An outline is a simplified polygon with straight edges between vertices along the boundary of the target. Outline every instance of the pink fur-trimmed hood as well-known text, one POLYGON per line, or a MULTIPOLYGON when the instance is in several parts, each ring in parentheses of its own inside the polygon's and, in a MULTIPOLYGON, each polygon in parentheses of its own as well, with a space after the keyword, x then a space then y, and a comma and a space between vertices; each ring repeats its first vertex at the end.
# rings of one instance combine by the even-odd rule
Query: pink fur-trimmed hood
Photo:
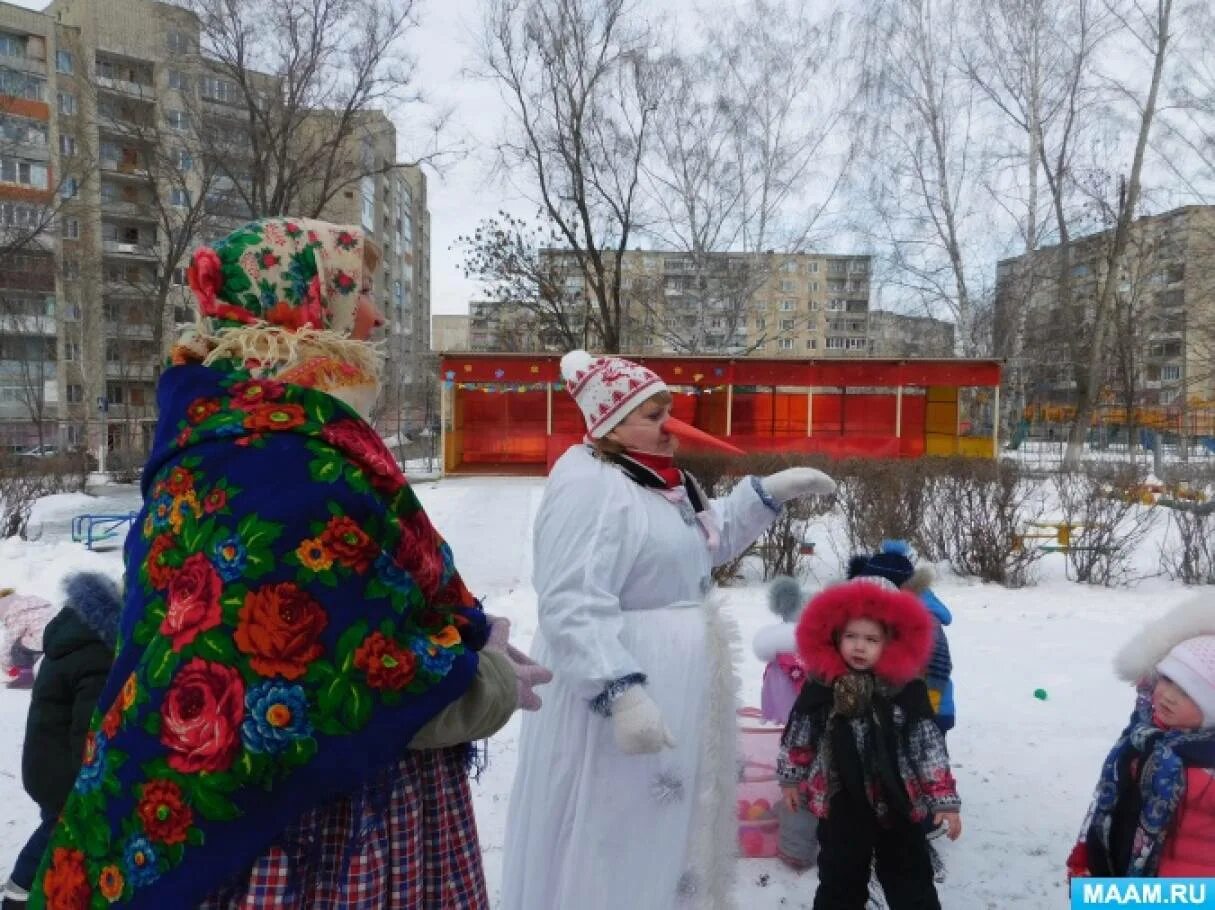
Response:
POLYGON ((930 615, 917 596, 871 580, 862 578, 827 588, 810 600, 797 625, 796 639, 799 655, 808 674, 829 684, 849 671, 837 647, 837 637, 850 620, 863 618, 876 621, 885 627, 890 637, 874 669, 876 677, 895 685, 902 685, 922 675, 931 654, 933 643, 933 623, 930 615))

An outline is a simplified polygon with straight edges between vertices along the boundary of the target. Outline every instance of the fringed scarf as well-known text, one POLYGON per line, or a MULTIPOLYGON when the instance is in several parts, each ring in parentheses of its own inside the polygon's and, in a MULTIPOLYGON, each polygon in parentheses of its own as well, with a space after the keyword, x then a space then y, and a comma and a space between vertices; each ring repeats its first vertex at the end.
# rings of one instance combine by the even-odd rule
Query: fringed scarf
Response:
POLYGON ((125 601, 116 660, 88 734, 83 764, 31 891, 30 908, 189 907, 244 870, 300 814, 353 790, 398 759, 420 727, 469 688, 488 632, 485 617, 455 570, 450 550, 433 528, 397 465, 373 429, 342 402, 313 389, 255 377, 229 362, 228 370, 186 365, 165 372, 158 391, 159 418, 152 456, 143 473, 144 507, 126 545, 125 601))
POLYGON ((830 684, 815 680, 807 682, 801 690, 793 712, 818 714, 826 732, 823 741, 823 762, 828 778, 827 806, 841 791, 858 803, 872 802, 879 817, 891 812, 910 819, 912 806, 900 774, 898 761, 899 735, 894 723, 893 706, 898 705, 908 717, 907 730, 914 718, 932 718, 932 711, 925 685, 919 679, 901 687, 889 686, 869 672, 848 671, 830 684), (859 720, 863 725, 858 733, 853 723, 859 720), (868 782, 875 783, 875 792, 870 792, 868 782))
POLYGON ((1085 839, 1088 847, 1089 867, 1093 875, 1121 877, 1155 876, 1169 829, 1185 796, 1186 766, 1215 767, 1215 728, 1192 731, 1161 729, 1153 724, 1150 690, 1142 687, 1130 722, 1104 761, 1085 839))

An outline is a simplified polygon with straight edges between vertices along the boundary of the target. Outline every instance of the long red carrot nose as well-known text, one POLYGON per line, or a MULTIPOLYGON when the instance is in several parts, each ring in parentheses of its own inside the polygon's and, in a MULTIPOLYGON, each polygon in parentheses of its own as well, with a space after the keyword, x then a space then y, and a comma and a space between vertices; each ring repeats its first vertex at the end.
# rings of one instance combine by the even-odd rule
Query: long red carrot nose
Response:
POLYGON ((736 455, 746 455, 745 451, 729 443, 699 429, 677 418, 672 417, 667 419, 663 425, 664 430, 674 436, 690 449, 710 449, 736 455))

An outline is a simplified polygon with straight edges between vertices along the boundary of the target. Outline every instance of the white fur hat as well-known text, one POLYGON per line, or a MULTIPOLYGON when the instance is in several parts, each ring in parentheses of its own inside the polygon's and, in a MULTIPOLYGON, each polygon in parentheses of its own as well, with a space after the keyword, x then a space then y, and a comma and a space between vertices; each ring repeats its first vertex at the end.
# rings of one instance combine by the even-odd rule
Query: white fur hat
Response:
POLYGON ((667 385, 650 369, 623 358, 608 356, 595 358, 583 349, 568 352, 561 360, 561 371, 568 390, 584 415, 589 435, 595 439, 603 438, 637 406, 655 394, 668 390, 667 385))
POLYGON ((1215 607, 1209 595, 1203 594, 1180 605, 1146 626, 1120 650, 1114 661, 1116 673, 1123 679, 1136 683, 1156 672, 1169 677, 1197 703, 1204 716, 1204 726, 1215 726, 1215 607))

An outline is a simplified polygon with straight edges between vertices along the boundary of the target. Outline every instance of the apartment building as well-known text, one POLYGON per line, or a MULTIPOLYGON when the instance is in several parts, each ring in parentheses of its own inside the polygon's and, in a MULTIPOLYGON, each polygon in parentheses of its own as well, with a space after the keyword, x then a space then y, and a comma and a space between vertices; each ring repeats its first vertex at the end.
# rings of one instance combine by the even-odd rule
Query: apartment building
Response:
POLYGON ((870 326, 871 338, 870 355, 876 357, 939 358, 953 357, 955 353, 955 327, 953 323, 931 317, 910 315, 883 310, 873 310, 870 314, 870 326))
MULTIPOLYGON (((649 250, 626 251, 622 265, 622 349, 634 353, 712 353, 777 357, 831 357, 866 356, 869 349, 870 257, 808 253, 782 254, 713 253, 700 256, 649 250)), ((482 300, 470 306, 470 339, 473 350, 558 350, 562 344, 562 334, 553 330, 551 320, 513 304, 482 300)), ((544 250, 541 254, 562 293, 567 321, 591 347, 595 347, 594 301, 576 258, 566 250, 544 250)))
MULTIPOLYGON (((1129 388, 1137 406, 1171 408, 1187 403, 1209 406, 1215 399, 1215 206, 1188 206, 1164 213, 1142 217, 1133 221, 1127 250, 1118 268, 1109 336, 1109 370, 1105 378, 1109 400, 1121 407, 1129 388)), ((1071 241, 1065 290, 1060 275, 1062 253, 1057 245, 998 263, 993 341, 997 355, 1009 358, 1005 383, 1024 390, 1027 403, 1066 405, 1075 401, 1075 365, 1086 363, 1095 302, 1108 278, 1106 262, 1111 232, 1097 232, 1071 241), (1019 330, 1024 338, 1019 346, 1013 343, 1019 330)))
MULTIPOLYGON (((193 318, 184 272, 189 250, 226 234, 251 216, 242 194, 241 164, 252 148, 242 94, 200 52, 199 20, 189 11, 157 0, 55 0, 40 14, 0 2, 0 253, 7 237, 20 241, 0 265, 0 318, 0 352, 0 445, 32 445, 45 427, 29 417, 33 401, 43 409, 53 430, 50 441, 108 449, 138 462, 149 445, 155 418, 154 384, 176 323, 193 318), (50 214, 55 224, 30 241, 20 235, 20 228, 50 214), (224 158, 222 172, 204 162, 224 158)), ((385 254, 375 283, 388 321, 387 344, 398 399, 408 399, 429 345, 429 224, 425 177, 417 167, 397 166, 396 131, 383 113, 366 112, 349 149, 354 176, 325 207, 323 218, 363 225, 385 254)), ((274 78, 249 74, 264 93, 277 90, 274 78)), ((326 113, 311 114, 322 129, 326 113)))
POLYGON ((470 351, 470 315, 453 315, 445 314, 432 316, 431 346, 433 351, 437 352, 450 351, 470 351))

